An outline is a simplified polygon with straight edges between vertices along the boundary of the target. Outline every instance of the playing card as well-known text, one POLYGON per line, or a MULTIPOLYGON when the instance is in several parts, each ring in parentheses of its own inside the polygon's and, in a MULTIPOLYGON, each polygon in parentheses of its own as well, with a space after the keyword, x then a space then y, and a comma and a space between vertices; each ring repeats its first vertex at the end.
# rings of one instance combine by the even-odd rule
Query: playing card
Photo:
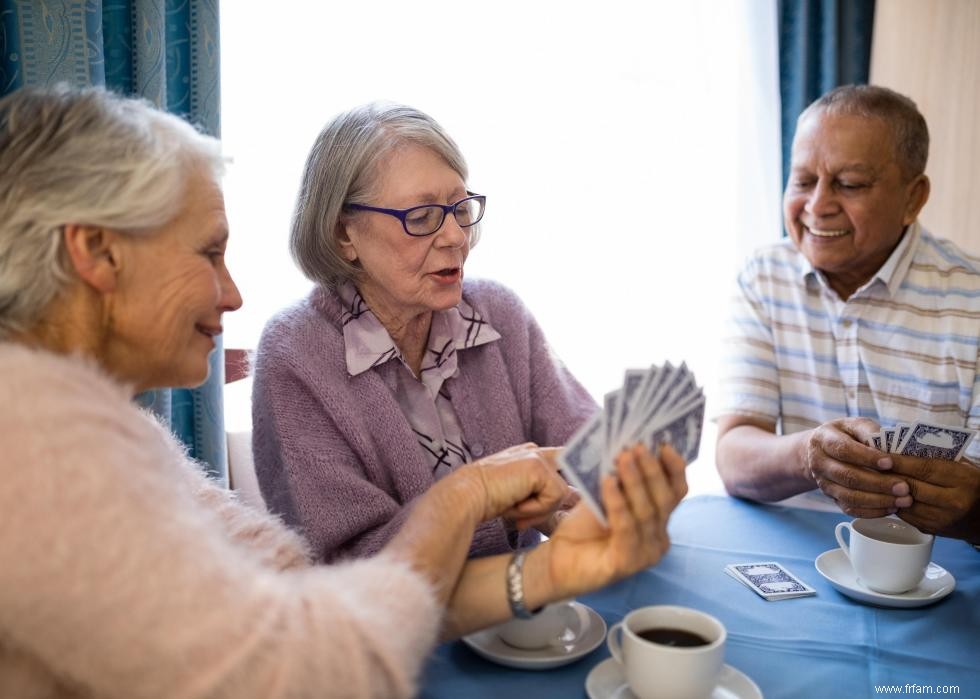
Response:
POLYGON ((606 519, 601 502, 600 482, 603 462, 603 420, 604 412, 599 412, 574 434, 558 457, 560 468, 567 480, 580 491, 580 495, 593 510, 600 521, 605 524, 606 519))
POLYGON ((642 412, 633 423, 629 432, 624 435, 624 440, 628 443, 643 440, 651 431, 665 422, 669 396, 673 401, 674 393, 685 381, 690 375, 685 363, 675 369, 668 362, 662 372, 662 376, 656 389, 649 397, 647 404, 642 408, 642 412))
POLYGON ((961 427, 939 425, 926 422, 915 422, 911 427, 899 447, 901 454, 926 458, 956 461, 960 459, 976 434, 977 430, 961 427))
POLYGON ((874 434, 871 438, 871 446, 880 451, 882 450, 882 441, 881 432, 874 434))
POLYGON ((731 564, 725 567, 725 572, 754 591, 768 601, 773 601, 798 597, 816 595, 815 590, 800 580, 779 563, 771 561, 767 562, 731 564))
POLYGON ((631 369, 626 371, 618 408, 619 414, 616 423, 618 430, 617 440, 606 448, 610 463, 615 455, 621 450, 623 446, 621 438, 624 433, 625 427, 630 421, 630 417, 634 410, 640 407, 640 392, 645 382, 651 374, 651 370, 643 370, 631 369))
POLYGON ((895 453, 900 453, 900 449, 912 427, 908 424, 904 423, 897 423, 895 426, 895 435, 891 442, 890 452, 895 453))
POLYGON ((602 410, 584 425, 571 437, 559 458, 562 471, 572 485, 579 489, 583 498, 602 522, 606 522, 601 500, 600 483, 604 474, 612 471, 615 458, 621 449, 641 441, 654 452, 664 443, 672 444, 689 464, 697 458, 703 426, 705 398, 685 363, 676 368, 667 362, 664 367, 652 366, 648 369, 632 369, 625 371, 623 388, 605 393, 602 410))
POLYGON ((684 458, 687 463, 694 461, 698 455, 704 415, 704 398, 702 398, 686 412, 676 417, 666 425, 657 429, 643 440, 654 453, 663 444, 671 444, 684 458))
POLYGON ((619 434, 619 428, 617 424, 617 419, 620 413, 619 407, 621 402, 622 390, 610 391, 604 396, 603 421, 603 463, 608 462, 615 454, 613 441, 615 436, 619 434))
POLYGON ((893 428, 884 428, 881 430, 882 440, 881 438, 882 446, 882 451, 889 452, 892 450, 892 441, 894 437, 895 431, 893 428))
POLYGON ((636 408, 631 414, 631 422, 623 427, 630 435, 637 425, 647 413, 650 405, 662 386, 666 383, 675 369, 670 362, 665 362, 664 367, 651 366, 647 377, 641 385, 636 401, 636 408))
POLYGON ((581 491, 582 497, 602 523, 606 521, 600 486, 603 475, 612 471, 616 456, 625 447, 642 441, 654 452, 663 444, 672 444, 689 464, 697 458, 704 424, 704 394, 685 363, 676 368, 668 362, 662 367, 652 366, 648 369, 628 369, 624 375, 622 387, 603 396, 603 409, 595 415, 573 435, 558 458, 562 471, 570 483, 581 491))

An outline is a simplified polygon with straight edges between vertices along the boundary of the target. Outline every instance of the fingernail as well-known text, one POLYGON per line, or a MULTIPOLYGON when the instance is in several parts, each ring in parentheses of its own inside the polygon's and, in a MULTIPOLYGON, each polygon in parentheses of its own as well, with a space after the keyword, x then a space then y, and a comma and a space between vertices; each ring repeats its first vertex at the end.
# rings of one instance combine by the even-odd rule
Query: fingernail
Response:
POLYGON ((911 496, 906 496, 897 498, 895 504, 899 508, 904 508, 911 507, 913 502, 911 496))
POLYGON ((893 467, 893 463, 891 457, 883 457, 877 461, 877 465, 880 470, 889 470, 893 467))
POLYGON ((910 491, 907 483, 903 482, 898 483, 894 484, 891 491, 894 495, 899 497, 909 495, 910 491))

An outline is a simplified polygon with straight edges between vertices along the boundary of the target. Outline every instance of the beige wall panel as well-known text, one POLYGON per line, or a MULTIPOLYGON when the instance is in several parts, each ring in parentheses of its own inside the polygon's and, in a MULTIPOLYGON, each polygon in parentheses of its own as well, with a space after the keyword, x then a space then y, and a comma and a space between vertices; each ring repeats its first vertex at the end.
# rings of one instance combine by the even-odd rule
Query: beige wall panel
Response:
POLYGON ((932 195, 920 218, 927 228, 938 235, 952 239, 971 254, 980 255, 980 0, 878 0, 876 6, 870 81, 902 92, 915 100, 928 122, 931 138, 930 156, 927 171, 932 183, 932 195))

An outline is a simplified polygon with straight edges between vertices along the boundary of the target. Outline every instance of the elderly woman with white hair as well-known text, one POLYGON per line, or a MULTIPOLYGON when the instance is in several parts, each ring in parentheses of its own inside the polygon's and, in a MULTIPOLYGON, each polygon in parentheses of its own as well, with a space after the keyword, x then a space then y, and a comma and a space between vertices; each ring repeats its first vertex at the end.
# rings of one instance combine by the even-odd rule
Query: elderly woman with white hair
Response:
MULTIPOLYGON (((475 242, 488 197, 468 190, 466 162, 453 140, 430 116, 410 107, 375 102, 338 115, 324 127, 309 155, 292 225, 291 249, 298 266, 317 285, 306 299, 280 313, 267 324, 257 353, 253 394, 253 448, 258 479, 267 504, 307 536, 322 560, 376 553, 399 531, 417 499, 442 478, 477 457, 524 442, 561 446, 598 409, 594 401, 551 351, 537 323, 518 298, 503 286, 486 280, 464 280, 464 265, 475 242)), ((471 556, 508 552, 538 543, 539 532, 502 517, 482 524, 473 538, 471 556)), ((562 510, 534 527, 549 534, 562 510)), ((446 536, 456 535, 447 522, 446 536)))
POLYGON ((242 303, 224 261, 228 232, 219 178, 224 163, 217 144, 176 117, 101 90, 21 90, 0 101, 0 476, 0 697, 399 697, 412 695, 420 666, 437 637, 464 633, 599 586, 656 562, 667 546, 666 519, 685 490, 682 459, 667 449, 659 460, 640 447, 619 456, 617 476, 603 482, 610 527, 601 527, 585 507, 573 511, 548 542, 516 562, 502 556, 466 562, 471 533, 480 522, 504 515, 519 521, 542 518, 557 508, 567 493, 547 451, 523 445, 455 470, 419 498, 397 535, 376 557, 326 568, 313 566, 306 543, 269 514, 248 508, 206 478, 168 431, 131 401, 140 389, 202 383, 223 315, 242 303))

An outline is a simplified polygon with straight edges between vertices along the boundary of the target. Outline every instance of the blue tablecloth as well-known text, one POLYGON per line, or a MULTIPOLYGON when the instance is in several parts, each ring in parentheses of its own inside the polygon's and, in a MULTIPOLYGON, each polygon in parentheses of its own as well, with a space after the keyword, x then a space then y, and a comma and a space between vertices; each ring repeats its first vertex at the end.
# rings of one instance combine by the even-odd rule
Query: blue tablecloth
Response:
MULTIPOLYGON (((672 549, 658 565, 606 589, 581 597, 611 625, 635 608, 652 604, 677 604, 696 608, 717 616, 728 629, 726 662, 752 677, 768 699, 818 697, 856 698, 880 696, 875 686, 899 685, 909 694, 917 691, 904 685, 934 688, 956 686, 961 697, 980 697, 980 553, 962 541, 937 538, 932 559, 956 577, 955 592, 935 605, 914 609, 868 607, 840 594, 814 569, 813 561, 820 553, 836 547, 832 529, 846 515, 748 503, 733 498, 704 496, 685 500, 671 518, 672 549), (723 569, 728 563, 777 560, 817 590, 817 596, 769 603, 726 575, 723 569)), ((605 645, 571 665, 546 671, 512 670, 484 660, 459 641, 439 647, 426 667, 420 696, 434 698, 533 696, 537 699, 585 696, 584 683, 590 669, 609 656, 605 645)))

